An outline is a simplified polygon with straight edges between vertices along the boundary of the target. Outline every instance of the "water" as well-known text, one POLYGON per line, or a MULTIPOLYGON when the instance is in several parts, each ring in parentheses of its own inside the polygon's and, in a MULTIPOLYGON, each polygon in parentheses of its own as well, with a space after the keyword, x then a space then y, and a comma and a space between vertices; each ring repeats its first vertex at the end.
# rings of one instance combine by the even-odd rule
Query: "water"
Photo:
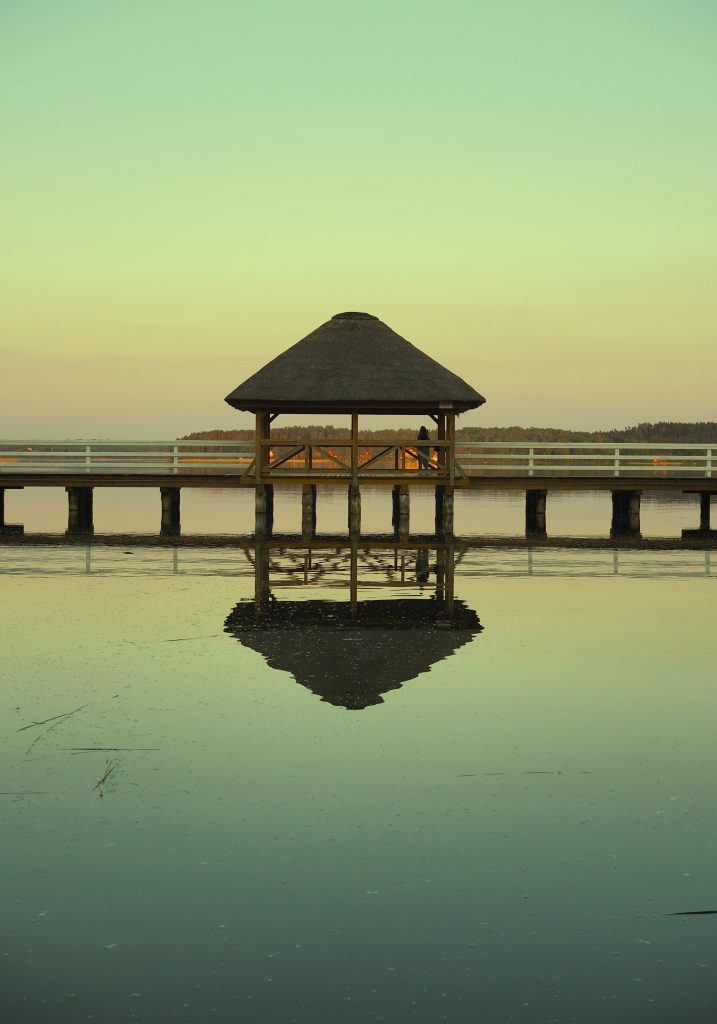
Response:
MULTIPOLYGON (((186 488, 182 490, 182 527, 184 534, 249 534, 254 528, 254 497, 252 489, 222 489, 186 488)), ((461 536, 521 536, 525 529, 524 492, 457 491, 455 502, 455 529, 461 536)), ((97 533, 158 533, 160 506, 158 488, 96 488, 94 494, 94 520, 97 533)), ((610 492, 549 492, 546 518, 550 536, 606 537, 609 533, 611 517, 610 492)), ((6 492, 7 521, 24 523, 26 532, 63 532, 67 524, 67 497, 63 488, 28 488, 23 491, 6 492)), ((643 536, 679 537, 682 530, 699 526, 699 496, 645 491, 642 498, 641 525, 643 536)), ((362 489, 362 529, 365 534, 391 532, 391 498, 388 489, 366 487, 362 489)), ((346 488, 321 487, 317 504, 317 531, 333 533, 346 531, 347 517, 346 488)), ((301 488, 287 486, 277 490, 275 498, 275 531, 291 533, 301 532, 301 488)), ((411 530, 417 533, 434 532, 434 493, 414 488, 411 495, 411 530)))
MULTIPOLYGON (((0 937, 0 1007, 6 1024, 217 1022, 331 1024, 342 1022, 614 1022, 633 1024, 714 1020, 715 916, 667 917, 669 912, 715 908, 714 679, 714 585, 708 552, 621 552, 601 551, 470 551, 458 553, 454 592, 469 614, 456 630, 441 630, 435 591, 439 551, 405 553, 374 549, 358 556, 358 601, 382 600, 379 626, 328 628, 326 621, 246 630, 231 614, 251 608, 256 586, 250 550, 91 549, 89 574, 83 548, 0 548, 3 642, 0 875, 4 884, 0 937), (354 694, 368 665, 375 698, 361 710, 335 699, 347 678, 354 694), (436 620, 407 626, 405 609, 418 601, 436 620)), ((272 616, 298 603, 320 601, 330 613, 347 600, 350 569, 345 552, 271 551, 272 616)))

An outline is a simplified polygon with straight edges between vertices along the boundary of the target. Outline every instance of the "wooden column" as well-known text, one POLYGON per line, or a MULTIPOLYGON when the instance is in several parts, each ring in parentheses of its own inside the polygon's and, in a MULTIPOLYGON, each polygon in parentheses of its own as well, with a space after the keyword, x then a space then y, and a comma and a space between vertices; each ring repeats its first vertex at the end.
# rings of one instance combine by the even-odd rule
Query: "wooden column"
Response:
POLYGON ((451 488, 454 486, 455 478, 455 412, 448 412, 446 418, 446 438, 450 443, 447 452, 447 459, 448 481, 451 488))
POLYGON ((93 521, 93 487, 66 487, 68 498, 68 525, 66 533, 70 535, 92 534, 94 530, 93 521))
POLYGON ((398 505, 399 516, 398 521, 398 537, 403 540, 408 539, 410 532, 410 493, 407 485, 403 485, 399 486, 398 505))
POLYGON ((454 531, 454 489, 450 486, 443 487, 442 508, 442 526, 443 532, 442 534, 444 538, 452 538, 454 531))
POLYGON ((708 492, 703 492, 699 494, 700 500, 700 521, 699 529, 686 529, 682 530, 682 538, 697 537, 712 537, 717 536, 717 531, 711 530, 711 499, 712 495, 708 492))
POLYGON ((711 495, 708 493, 702 493, 700 496, 700 532, 710 532, 711 526, 711 495))
POLYGON ((526 537, 538 538, 547 536, 546 521, 546 512, 547 490, 530 489, 526 491, 525 504, 525 529, 526 537))
POLYGON ((445 579, 446 557, 446 550, 444 545, 437 547, 436 556, 436 599, 439 604, 445 599, 445 579))
POLYGON ((181 488, 177 487, 160 487, 161 505, 161 519, 160 536, 177 537, 181 534, 180 501, 181 488))
POLYGON ((348 532, 351 537, 359 537, 361 530, 361 495, 359 486, 352 483, 348 489, 348 532))
POLYGON ((444 507, 445 485, 437 485, 435 489, 435 532, 436 538, 441 539, 445 536, 444 521, 444 507))
POLYGON ((452 618, 454 607, 454 584, 455 554, 453 542, 449 541, 446 545, 445 576, 445 609, 448 617, 452 618))
POLYGON ((255 536, 260 539, 266 539, 271 537, 273 533, 273 516, 274 498, 273 485, 265 484, 255 487, 255 536))
POLYGON ((353 620, 358 616, 358 548, 356 540, 351 543, 350 582, 350 598, 351 616, 353 620))
POLYGON ((429 552, 425 547, 416 551, 416 564, 415 568, 416 576, 416 582, 420 584, 429 582, 430 573, 429 552))
POLYGON ((640 538, 640 506, 641 492, 624 490, 612 492, 612 519, 610 537, 627 537, 640 538))
POLYGON ((400 509, 399 505, 400 485, 394 485, 391 492, 392 502, 392 530, 395 537, 397 538, 399 534, 399 527, 400 509))
POLYGON ((315 484, 304 484, 302 490, 302 539, 313 539, 316 534, 316 511, 317 489, 315 484))
POLYGON ((270 584, 269 567, 269 551, 265 544, 257 543, 255 547, 255 601, 254 605, 255 615, 260 617, 265 614, 268 601, 270 584))
POLYGON ((21 524, 15 524, 7 523, 5 519, 5 493, 7 489, 14 490, 20 490, 25 489, 21 486, 15 486, 8 488, 0 487, 0 534, 24 534, 24 526, 21 524))

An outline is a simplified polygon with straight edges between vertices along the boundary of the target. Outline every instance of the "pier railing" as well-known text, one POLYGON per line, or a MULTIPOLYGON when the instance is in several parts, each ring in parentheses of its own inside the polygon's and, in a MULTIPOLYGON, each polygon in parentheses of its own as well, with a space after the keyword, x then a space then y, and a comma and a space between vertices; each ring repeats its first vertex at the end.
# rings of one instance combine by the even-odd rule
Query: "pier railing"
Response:
POLYGON ((196 475, 213 474, 244 475, 254 468, 254 444, 250 441, 65 441, 0 441, 0 483, 4 474, 81 474, 96 475, 107 474, 196 475))
MULTIPOLYGON (((606 478, 617 477, 648 480, 712 478, 717 472, 717 445, 691 444, 670 445, 551 442, 455 442, 452 460, 447 441, 343 440, 269 440, 261 442, 263 455, 260 477, 266 482, 287 477, 368 480, 383 477, 423 478, 442 484, 480 478, 606 478)), ((142 475, 256 475, 254 441, 14 441, 0 441, 0 486, 4 475, 142 475)))
POLYGON ((578 444, 570 442, 535 443, 531 442, 459 442, 455 446, 456 475, 460 477, 554 477, 559 478, 584 477, 679 478, 683 477, 710 478, 717 467, 717 445, 690 444, 670 445, 627 443, 622 444, 598 443, 578 444))

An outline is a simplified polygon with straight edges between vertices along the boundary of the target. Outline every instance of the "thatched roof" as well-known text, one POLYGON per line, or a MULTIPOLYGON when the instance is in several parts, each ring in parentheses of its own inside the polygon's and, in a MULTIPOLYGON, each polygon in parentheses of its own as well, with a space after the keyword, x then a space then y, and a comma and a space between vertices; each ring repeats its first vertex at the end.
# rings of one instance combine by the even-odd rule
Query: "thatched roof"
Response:
POLYGON ((235 408, 250 411, 312 411, 339 412, 354 410, 380 412, 436 412, 441 408, 460 412, 480 406, 486 400, 468 384, 392 330, 374 315, 358 312, 338 314, 272 360, 227 396, 226 401, 235 408))
POLYGON ((296 681, 330 704, 352 710, 361 710, 383 702, 382 694, 400 688, 403 683, 429 671, 431 666, 452 655, 483 629, 476 613, 460 601, 455 601, 452 619, 447 621, 441 604, 426 598, 360 601, 356 618, 351 617, 350 605, 344 602, 314 600, 298 601, 270 601, 263 616, 256 616, 254 601, 238 603, 226 620, 224 629, 247 647, 260 653, 271 668, 291 674, 296 681))

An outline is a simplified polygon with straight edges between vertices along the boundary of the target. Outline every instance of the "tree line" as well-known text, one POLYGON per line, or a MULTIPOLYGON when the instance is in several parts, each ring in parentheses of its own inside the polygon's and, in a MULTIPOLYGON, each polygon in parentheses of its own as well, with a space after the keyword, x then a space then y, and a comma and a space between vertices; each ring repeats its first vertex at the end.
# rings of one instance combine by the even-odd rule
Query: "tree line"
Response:
MULTIPOLYGON (((459 427, 456 431, 456 440, 489 442, 496 441, 574 442, 579 443, 654 443, 669 444, 692 443, 711 443, 717 441, 717 422, 674 422, 662 421, 657 423, 645 422, 633 426, 603 431, 580 431, 547 427, 459 427)), ((277 440, 317 441, 350 438, 350 428, 327 425, 288 426, 272 426, 271 437, 277 440)), ((216 429, 192 432, 183 436, 178 440, 219 441, 254 440, 254 429, 237 429, 229 430, 216 429)), ((359 436, 362 440, 385 439, 391 441, 411 440, 416 438, 416 430, 407 426, 392 429, 360 430, 359 436)), ((430 437, 436 437, 435 428, 430 437)))

